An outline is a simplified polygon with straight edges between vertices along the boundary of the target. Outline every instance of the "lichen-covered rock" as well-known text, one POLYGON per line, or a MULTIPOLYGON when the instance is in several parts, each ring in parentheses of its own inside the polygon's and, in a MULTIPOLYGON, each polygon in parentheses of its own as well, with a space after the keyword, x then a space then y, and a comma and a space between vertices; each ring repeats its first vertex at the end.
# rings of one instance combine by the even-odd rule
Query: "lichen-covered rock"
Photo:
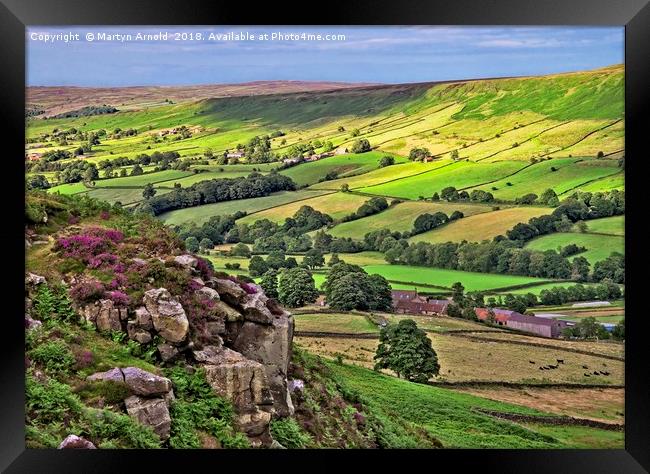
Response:
POLYGON ((136 321, 127 321, 127 331, 129 338, 138 342, 141 344, 145 344, 149 343, 152 339, 151 334, 137 325, 136 321))
POLYGON ((217 339, 222 335, 226 333, 226 328, 224 320, 217 320, 215 321, 210 321, 206 323, 206 330, 211 340, 217 339))
POLYGON ((221 344, 218 344, 207 346, 200 350, 193 350, 192 354, 194 358, 197 362, 208 364, 219 364, 222 360, 219 354, 223 351, 222 342, 221 340, 221 344))
POLYGON ((232 347, 246 357, 264 365, 271 392, 273 396, 275 410, 281 416, 289 416, 293 413, 294 409, 288 389, 287 376, 289 363, 291 358, 291 351, 294 328, 294 321, 292 316, 274 316, 271 325, 262 325, 247 321, 241 327, 232 347))
POLYGON ((241 300, 248 294, 235 282, 225 279, 211 278, 208 282, 208 286, 216 290, 220 296, 220 298, 230 305, 238 305, 241 300))
POLYGON ((125 384, 124 375, 120 368, 114 368, 107 371, 95 373, 87 377, 86 380, 91 381, 108 381, 121 384, 125 384))
POLYGON ((217 394, 231 401, 239 411, 255 410, 257 405, 269 405, 273 403, 273 398, 270 392, 264 366, 258 362, 247 359, 242 354, 224 347, 218 354, 214 354, 209 365, 204 366, 207 380, 217 394))
POLYGON ((153 330, 153 324, 152 320, 151 315, 148 310, 144 307, 140 307, 135 310, 135 317, 136 317, 135 321, 137 325, 143 329, 148 330, 153 330))
POLYGON ((175 256, 174 260, 176 263, 185 267, 191 268, 195 268, 198 262, 197 258, 196 258, 191 255, 189 255, 185 255, 175 256))
POLYGON ((122 368, 125 383, 129 390, 135 394, 147 397, 164 394, 172 390, 172 383, 170 379, 156 375, 135 367, 122 368))
POLYGON ((230 322, 239 321, 243 320, 243 316, 240 312, 233 308, 228 304, 223 301, 214 301, 214 310, 218 315, 223 317, 226 321, 230 322))
POLYGON ((62 441, 58 447, 58 449, 97 449, 95 445, 91 442, 83 438, 73 434, 71 434, 62 441))
POLYGON ((28 285, 36 286, 46 282, 46 281, 45 277, 29 272, 27 275, 25 282, 27 286, 28 285))
POLYGON ((244 319, 252 322, 263 324, 271 324, 273 317, 272 313, 267 307, 268 299, 262 292, 252 294, 248 294, 241 300, 240 305, 244 315, 244 319))
POLYGON ((214 300, 220 300, 220 297, 217 291, 209 287, 205 286, 196 291, 198 295, 205 299, 214 300))
POLYGON ((243 432, 249 437, 257 437, 265 433, 268 429, 271 418, 271 413, 259 409, 254 411, 240 414, 235 418, 235 423, 239 431, 243 432))
POLYGON ((103 299, 98 301, 98 310, 96 314, 95 321, 98 330, 103 331, 122 331, 121 318, 121 313, 120 309, 116 308, 112 300, 103 299))
POLYGON ((178 349, 170 344, 162 343, 157 346, 158 352, 163 362, 167 362, 171 361, 179 355, 178 349))
POLYGON ((164 288, 159 288, 146 291, 144 295, 144 303, 151 316, 154 327, 158 334, 166 340, 172 343, 179 343, 185 339, 189 330, 189 321, 183 308, 179 302, 171 297, 169 291, 164 288))
POLYGON ((151 427, 156 434, 163 440, 168 439, 170 435, 171 421, 168 408, 168 404, 164 398, 145 398, 135 395, 124 400, 128 414, 140 424, 151 427))

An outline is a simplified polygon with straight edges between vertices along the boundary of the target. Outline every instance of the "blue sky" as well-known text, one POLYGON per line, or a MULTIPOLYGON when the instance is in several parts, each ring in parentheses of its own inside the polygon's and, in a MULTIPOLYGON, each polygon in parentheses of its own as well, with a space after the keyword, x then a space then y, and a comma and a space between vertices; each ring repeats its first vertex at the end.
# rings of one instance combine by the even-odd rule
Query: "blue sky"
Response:
POLYGON ((86 27, 29 27, 27 31, 27 85, 113 86, 236 83, 263 80, 302 80, 389 83, 417 82, 473 78, 546 74, 596 68, 624 62, 624 29, 620 27, 316 27, 279 26, 275 27, 216 26, 168 27, 123 27, 90 26, 86 27), (86 33, 132 34, 134 39, 137 32, 153 34, 162 31, 170 32, 169 40, 145 41, 127 41, 85 40, 86 33), (346 35, 343 41, 259 40, 257 36, 277 32, 346 35), (174 32, 211 34, 248 33, 257 39, 244 41, 204 40, 173 40, 174 32), (78 33, 79 41, 38 41, 32 35, 78 33))

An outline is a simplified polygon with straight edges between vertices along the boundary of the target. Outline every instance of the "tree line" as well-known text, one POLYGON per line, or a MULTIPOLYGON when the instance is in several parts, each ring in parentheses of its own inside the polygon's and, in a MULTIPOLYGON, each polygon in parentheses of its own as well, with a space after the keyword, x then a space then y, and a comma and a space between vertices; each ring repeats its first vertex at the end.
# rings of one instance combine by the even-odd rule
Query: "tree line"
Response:
POLYGON ((202 181, 185 188, 176 188, 172 191, 160 196, 154 196, 142 203, 135 209, 140 212, 156 215, 173 210, 180 209, 218 202, 251 198, 266 196, 274 192, 286 190, 296 190, 296 185, 291 178, 273 172, 267 175, 262 175, 258 173, 252 173, 246 177, 227 179, 223 178, 202 181))

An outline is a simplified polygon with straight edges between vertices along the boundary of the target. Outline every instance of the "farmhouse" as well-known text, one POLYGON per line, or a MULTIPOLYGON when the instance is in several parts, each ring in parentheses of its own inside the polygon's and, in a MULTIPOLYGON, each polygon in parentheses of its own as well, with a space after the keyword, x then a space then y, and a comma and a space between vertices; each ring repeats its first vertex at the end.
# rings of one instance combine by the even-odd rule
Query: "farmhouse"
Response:
POLYGON ((568 323, 564 321, 552 319, 540 318, 532 316, 515 313, 509 317, 506 323, 506 326, 511 328, 536 334, 544 337, 555 338, 559 337, 564 329, 568 327, 568 323))
POLYGON ((404 314, 445 314, 449 303, 449 300, 438 300, 420 296, 417 291, 401 290, 393 290, 391 293, 393 302, 393 306, 396 312, 404 314))
POLYGON ((228 152, 226 155, 227 158, 242 158, 244 155, 244 153, 242 152, 228 152))

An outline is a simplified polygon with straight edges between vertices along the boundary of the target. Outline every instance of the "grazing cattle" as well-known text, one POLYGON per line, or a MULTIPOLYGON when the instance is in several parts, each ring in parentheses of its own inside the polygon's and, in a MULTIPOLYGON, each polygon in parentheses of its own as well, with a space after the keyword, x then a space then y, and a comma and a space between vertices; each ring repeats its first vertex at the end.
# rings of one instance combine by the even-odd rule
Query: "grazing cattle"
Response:
POLYGON ((582 368, 587 370, 588 368, 588 366, 584 365, 583 364, 582 368))
POLYGON ((590 374, 584 373, 583 375, 586 377, 590 377, 590 374))
POLYGON ((544 368, 540 366, 540 367, 537 368, 540 370, 544 370, 544 368))
POLYGON ((530 365, 531 364, 535 364, 535 361, 533 361, 529 360, 530 365))
POLYGON ((556 359, 557 363, 560 364, 564 364, 564 360, 562 359, 556 359))
POLYGON ((599 372, 598 371, 594 371, 593 374, 594 375, 599 375, 599 372))
POLYGON ((557 369, 558 367, 557 363, 556 365, 549 365, 549 368, 552 369, 557 369))
POLYGON ((607 371, 604 372, 601 372, 603 375, 608 376, 611 374, 607 371))

